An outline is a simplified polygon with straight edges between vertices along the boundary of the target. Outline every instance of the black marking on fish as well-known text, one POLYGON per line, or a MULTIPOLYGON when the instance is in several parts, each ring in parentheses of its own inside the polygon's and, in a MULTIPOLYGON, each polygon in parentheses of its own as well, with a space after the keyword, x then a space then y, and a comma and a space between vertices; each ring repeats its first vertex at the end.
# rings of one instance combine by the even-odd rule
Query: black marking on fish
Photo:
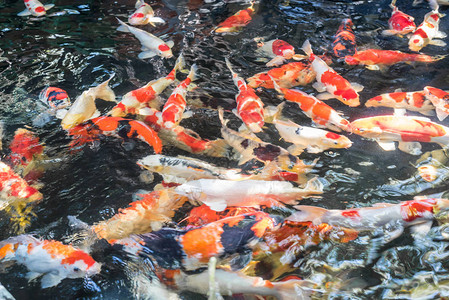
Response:
POLYGON ((253 152, 255 156, 259 159, 263 161, 272 161, 278 157, 281 153, 281 148, 277 146, 269 144, 265 146, 261 146, 254 148, 253 152))

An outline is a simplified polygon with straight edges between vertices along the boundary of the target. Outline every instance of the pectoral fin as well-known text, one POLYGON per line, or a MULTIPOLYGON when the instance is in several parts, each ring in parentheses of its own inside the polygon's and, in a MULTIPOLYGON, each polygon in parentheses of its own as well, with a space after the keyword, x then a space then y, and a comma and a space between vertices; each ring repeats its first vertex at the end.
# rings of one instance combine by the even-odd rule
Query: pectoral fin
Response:
POLYGON ((215 211, 220 212, 225 210, 227 206, 225 199, 218 198, 214 198, 213 201, 209 201, 207 200, 202 202, 205 204, 210 207, 210 209, 215 211))
POLYGON ((364 86, 358 83, 352 82, 350 83, 353 89, 357 92, 361 92, 364 88, 364 86))
POLYGON ((63 278, 60 276, 49 273, 45 275, 44 275, 41 280, 41 287, 43 288, 47 288, 52 287, 57 285, 61 282, 63 278))
POLYGON ((320 93, 325 91, 326 90, 326 86, 322 83, 317 81, 318 82, 316 82, 311 86, 315 89, 319 92, 320 92, 320 93))
POLYGON ((377 71, 381 70, 381 68, 377 65, 366 65, 365 67, 370 70, 377 71))
POLYGON ((34 272, 28 272, 26 275, 26 279, 29 281, 35 280, 37 278, 42 275, 42 273, 34 272))
POLYGON ((156 52, 149 50, 151 51, 145 51, 141 52, 138 56, 139 59, 145 59, 153 57, 157 55, 157 53, 154 53, 156 52))
POLYGON ((174 46, 174 41, 171 40, 167 42, 166 41, 166 45, 171 48, 174 46))
POLYGON ((449 115, 446 112, 438 108, 435 109, 438 119, 440 120, 438 121, 442 121, 449 115))
POLYGON ((444 41, 440 40, 434 40, 436 39, 432 40, 429 43, 429 44, 437 46, 443 47, 447 45, 444 41))
POLYGON ((439 31, 435 33, 435 38, 446 38, 447 36, 447 34, 445 32, 439 31))
POLYGON ((431 221, 415 225, 410 228, 412 235, 418 235, 423 236, 427 234, 430 230, 432 226, 432 221, 431 221))
POLYGON ((148 17, 149 23, 153 26, 155 26, 154 22, 155 23, 164 24, 165 22, 162 18, 158 17, 150 17, 149 19, 148 17))
POLYGON ((48 5, 44 5, 45 10, 47 11, 55 6, 54 4, 46 4, 48 5))
POLYGON ((27 16, 31 15, 31 12, 27 9, 26 9, 21 12, 16 15, 18 16, 27 16))
POLYGON ((420 143, 418 142, 404 142, 400 141, 398 147, 401 151, 408 153, 412 155, 419 155, 422 153, 421 148, 422 148, 420 143))
POLYGON ((334 95, 326 92, 318 94, 316 98, 318 98, 320 100, 326 100, 336 98, 334 95))
POLYGON ((69 111, 65 109, 60 109, 56 111, 56 118, 61 119, 63 119, 67 113, 69 111))
POLYGON ((273 58, 273 59, 266 63, 266 66, 269 67, 278 66, 283 64, 286 60, 284 57, 280 56, 277 56, 273 58))
POLYGON ((377 142, 382 149, 386 151, 392 151, 396 149, 395 143, 393 142, 383 142, 377 141, 377 142))
MULTIPOLYGON (((305 148, 303 145, 297 145, 296 144, 289 146, 287 149, 289 153, 296 156, 301 154, 305 148)), ((309 147, 306 148, 309 150, 309 147)), ((310 152, 313 153, 317 153, 315 152, 310 152)))

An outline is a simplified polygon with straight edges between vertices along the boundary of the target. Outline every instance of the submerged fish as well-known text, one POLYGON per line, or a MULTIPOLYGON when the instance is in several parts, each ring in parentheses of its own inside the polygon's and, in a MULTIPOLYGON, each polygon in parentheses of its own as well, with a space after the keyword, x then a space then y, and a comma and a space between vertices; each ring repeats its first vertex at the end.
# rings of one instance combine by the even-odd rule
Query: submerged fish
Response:
POLYGON ((397 109, 407 109, 407 110, 420 112, 421 114, 428 115, 434 115, 433 111, 435 108, 432 104, 430 100, 428 100, 424 92, 425 91, 407 92, 401 92, 397 92, 389 93, 379 95, 368 100, 365 104, 366 107, 389 107, 397 109))
POLYGON ((388 22, 390 29, 382 31, 382 35, 399 35, 401 36, 413 32, 416 28, 413 17, 404 13, 397 8, 396 4, 396 0, 392 0, 390 7, 393 9, 392 14, 388 22))
POLYGON ((439 10, 433 10, 425 15, 424 20, 412 34, 409 40, 409 49, 413 51, 419 51, 426 46, 430 44, 437 46, 445 46, 446 43, 438 39, 447 37, 446 33, 439 31, 440 18, 445 16, 437 11, 439 10))
POLYGON ((89 254, 70 245, 65 245, 57 241, 37 239, 30 235, 20 235, 0 242, 0 261, 15 261, 26 266, 29 271, 26 277, 30 281, 42 276, 41 281, 41 288, 48 288, 58 285, 64 278, 80 278, 94 275, 100 272, 101 265, 94 260, 89 254))
POLYGON ((435 110, 438 118, 441 122, 442 121, 448 116, 449 112, 449 93, 440 89, 433 87, 429 86, 425 86, 423 91, 427 99, 429 99, 434 106, 435 106, 435 110))
POLYGON ((279 39, 274 39, 276 40, 271 40, 266 42, 260 41, 257 46, 260 47, 256 51, 257 54, 267 57, 271 58, 271 60, 265 64, 267 67, 278 66, 282 64, 287 60, 293 58, 295 54, 295 50, 293 46, 288 43, 284 41, 279 39))
POLYGON ((24 5, 25 3, 26 9, 16 15, 21 16, 26 16, 30 15, 37 16, 37 17, 45 15, 47 10, 48 10, 55 6, 52 4, 43 5, 40 1, 36 0, 24 0, 24 5))
POLYGON ((255 12, 254 6, 255 2, 253 1, 252 0, 251 6, 245 9, 239 11, 219 24, 215 29, 214 31, 218 33, 222 33, 233 32, 237 31, 248 24, 252 19, 252 17, 255 12))
POLYGON ((63 118, 67 112, 67 108, 69 108, 71 104, 70 99, 66 91, 56 87, 47 87, 41 91, 40 96, 39 94, 39 99, 51 109, 51 114, 53 114, 59 119, 63 118))
POLYGON ((332 45, 333 53, 335 57, 339 58, 343 58, 349 55, 354 55, 357 51, 356 40, 355 35, 352 28, 354 27, 352 20, 349 18, 343 20, 334 38, 332 45))
POLYGON ((164 20, 158 17, 154 17, 154 12, 151 6, 143 1, 144 0, 137 0, 135 6, 136 10, 133 14, 129 16, 128 21, 131 25, 145 25, 149 23, 153 26, 155 26, 155 23, 159 23, 164 24, 165 22, 164 20))

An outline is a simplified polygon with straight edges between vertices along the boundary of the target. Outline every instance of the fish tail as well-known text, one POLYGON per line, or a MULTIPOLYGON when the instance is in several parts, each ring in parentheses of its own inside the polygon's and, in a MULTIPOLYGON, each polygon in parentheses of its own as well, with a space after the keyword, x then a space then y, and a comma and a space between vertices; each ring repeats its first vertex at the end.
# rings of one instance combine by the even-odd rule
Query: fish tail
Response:
POLYGON ((127 24, 120 20, 121 19, 116 18, 119 23, 120 24, 121 24, 117 29, 117 31, 126 32, 130 32, 129 27, 127 24))
POLYGON ((36 244, 40 242, 39 240, 28 234, 22 234, 22 235, 11 237, 5 240, 0 242, 0 259, 5 259, 8 254, 13 253, 14 253, 15 249, 14 248, 14 244, 36 244))
POLYGON ((271 79, 273 83, 274 88, 278 93, 283 94, 284 94, 281 88, 277 83, 275 79, 269 74, 268 75, 271 79))
POLYGON ((293 207, 299 211, 297 211, 287 218, 289 221, 300 222, 312 222, 315 224, 321 224, 323 215, 328 211, 324 208, 318 207, 301 205, 298 205, 293 207))
POLYGON ((323 192, 324 186, 322 182, 317 178, 319 177, 317 177, 310 179, 306 184, 306 185, 304 189, 308 191, 312 194, 322 194, 323 192))
POLYGON ((199 74, 198 73, 198 68, 197 64, 193 64, 191 67, 188 77, 189 79, 190 77, 191 82, 192 82, 200 78, 199 74))
POLYGON ((281 103, 276 107, 276 110, 274 114, 273 115, 272 120, 273 118, 273 122, 274 124, 277 120, 281 119, 282 115, 282 112, 285 105, 285 101, 281 103))
POLYGON ((206 148, 203 153, 210 156, 215 157, 229 157, 229 153, 231 148, 229 144, 223 139, 215 139, 217 140, 209 141, 207 148, 206 148))
POLYGON ((272 282, 273 288, 277 291, 277 295, 278 299, 286 300, 303 299, 309 299, 312 292, 316 284, 311 281, 306 280, 294 279, 290 279, 290 280, 278 282, 272 282))
POLYGON ((174 69, 175 73, 177 71, 183 72, 187 72, 189 71, 185 69, 186 64, 185 59, 182 53, 181 53, 177 59, 175 65, 174 69))
POLYGON ((306 40, 302 46, 301 48, 310 58, 310 56, 314 54, 313 53, 311 45, 309 40, 306 40))
POLYGON ((395 9, 396 5, 396 1, 398 0, 392 0, 391 4, 390 2, 390 7, 393 9, 395 9))
POLYGON ((233 77, 238 75, 233 71, 232 66, 228 58, 226 57, 225 59, 226 65, 231 72, 233 77))
POLYGON ((114 77, 114 73, 109 79, 99 85, 95 88, 95 97, 106 101, 116 102, 115 95, 114 91, 113 91, 109 85, 110 80, 114 77))
POLYGON ((224 111, 222 107, 219 107, 218 110, 219 118, 223 126, 227 126, 226 125, 228 122, 228 120, 225 120, 224 117, 224 111))
POLYGON ((152 128, 140 121, 133 120, 128 122, 131 126, 133 130, 132 134, 137 133, 139 138, 146 142, 148 144, 153 147, 155 153, 161 153, 162 151, 162 142, 159 137, 158 135, 152 128))
POLYGON ((447 54, 443 55, 439 55, 433 56, 431 62, 433 62, 441 60, 448 56, 447 54))
POLYGON ((135 8, 139 8, 141 6, 145 4, 146 3, 142 0, 137 0, 135 6, 135 8))

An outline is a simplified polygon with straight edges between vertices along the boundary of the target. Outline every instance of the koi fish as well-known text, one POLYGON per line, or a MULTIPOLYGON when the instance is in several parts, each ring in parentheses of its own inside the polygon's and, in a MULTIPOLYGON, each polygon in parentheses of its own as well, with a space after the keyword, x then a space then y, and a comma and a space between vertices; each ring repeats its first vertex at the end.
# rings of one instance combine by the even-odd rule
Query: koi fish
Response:
POLYGON ((313 52, 309 41, 307 40, 303 45, 302 49, 310 58, 313 70, 316 72, 316 81, 312 86, 319 92, 327 91, 327 93, 318 94, 317 98, 323 100, 332 98, 336 98, 345 104, 352 107, 360 105, 358 91, 363 90, 363 86, 355 83, 350 83, 326 64, 322 59, 316 56, 313 52))
POLYGON ((332 46, 334 56, 338 58, 343 58, 349 55, 354 55, 357 51, 356 40, 355 35, 352 28, 354 27, 352 20, 349 18, 344 19, 338 29, 333 41, 332 46))
POLYGON ((297 103, 301 110, 319 126, 322 126, 329 129, 337 131, 345 130, 350 132, 350 122, 342 117, 341 118, 340 114, 331 107, 313 96, 299 90, 281 88, 275 82, 274 86, 277 92, 282 94, 285 99, 291 102, 297 103))
POLYGON ((219 109, 219 117, 222 124, 221 132, 223 137, 229 145, 237 151, 240 155, 239 165, 240 165, 252 159, 256 159, 264 163, 273 161, 280 168, 288 171, 298 173, 298 181, 302 182, 306 182, 304 175, 304 173, 308 171, 309 166, 305 165, 299 158, 289 153, 286 149, 269 143, 264 142, 254 135, 249 135, 242 134, 230 129, 226 125, 228 120, 225 121, 223 117, 223 110, 219 109))
POLYGON ((67 108, 71 105, 70 99, 66 91, 56 87, 47 87, 41 91, 40 96, 39 94, 39 99, 51 109, 51 113, 55 115, 58 119, 63 119, 67 112, 67 108))
POLYGON ((402 36, 415 31, 416 27, 413 17, 400 11, 395 5, 397 0, 392 0, 390 7, 393 9, 392 14, 388 22, 390 29, 382 31, 382 35, 397 35, 402 36))
POLYGON ((167 76, 151 81, 141 88, 129 92, 122 97, 122 99, 108 114, 114 117, 123 117, 129 114, 140 114, 142 109, 148 107, 159 109, 160 102, 156 101, 157 96, 165 90, 176 78, 176 72, 183 69, 185 65, 185 61, 182 53, 178 58, 172 71, 167 76))
POLYGON ((184 219, 187 223, 186 229, 203 226, 227 217, 235 216, 248 213, 256 212, 258 209, 251 207, 229 207, 224 210, 219 212, 213 210, 208 206, 202 203, 202 205, 195 207, 189 212, 189 216, 184 219))
POLYGON ((236 32, 237 31, 244 27, 252 20, 252 16, 254 15, 255 11, 254 6, 255 2, 253 1, 252 0, 251 6, 245 9, 239 11, 219 24, 215 29, 214 31, 218 33, 236 32))
POLYGON ((413 54, 405 53, 398 51, 387 50, 373 49, 367 49, 369 50, 360 51, 351 56, 345 56, 345 62, 349 65, 363 65, 367 68, 371 70, 380 70, 381 68, 401 62, 423 62, 430 63, 435 62, 444 58, 446 56, 432 56, 421 54, 413 54))
POLYGON ((20 128, 16 130, 13 140, 10 144, 10 148, 11 152, 7 159, 9 161, 15 166, 27 167, 34 159, 42 156, 44 148, 42 144, 40 143, 39 138, 35 136, 32 132, 24 128, 20 128))
POLYGON ((396 234, 399 236, 405 227, 411 227, 412 232, 419 233, 425 233, 429 231, 436 214, 440 211, 449 208, 449 200, 445 199, 422 198, 416 199, 402 202, 397 204, 381 203, 373 207, 367 207, 344 210, 328 210, 323 208, 310 206, 295 206, 299 211, 287 218, 287 220, 298 222, 311 222, 315 225, 326 223, 332 226, 339 226, 354 229, 360 232, 367 231, 372 231, 379 227, 390 224, 394 225, 397 230, 396 234))
POLYGON ((115 94, 112 89, 108 85, 113 76, 111 76, 108 80, 95 87, 83 92, 80 96, 78 96, 73 104, 61 122, 61 125, 64 130, 67 130, 72 128, 79 124, 84 122, 92 118, 97 118, 100 114, 96 108, 95 101, 98 98, 107 101, 115 102, 115 94))
POLYGON ((171 95, 167 100, 162 110, 162 115, 161 115, 163 123, 162 126, 165 128, 172 128, 178 125, 181 120, 187 104, 186 99, 187 89, 191 83, 199 78, 198 74, 198 68, 195 63, 191 68, 190 72, 187 78, 180 83, 173 91, 171 95))
POLYGON ((271 60, 265 64, 269 67, 282 65, 286 60, 293 58, 295 54, 295 50, 293 46, 286 42, 277 38, 276 40, 272 40, 265 42, 260 41, 257 45, 259 47, 256 51, 257 54, 267 57, 271 58, 271 60))
POLYGON ((449 144, 449 128, 432 122, 426 118, 408 116, 386 115, 359 119, 352 121, 351 126, 353 132, 366 138, 371 138, 377 141, 382 148, 387 151, 391 151, 395 149, 394 141, 398 141, 400 150, 413 155, 417 155, 421 153, 421 146, 418 142, 424 142, 437 143, 446 148, 449 144))
POLYGON ((406 109, 412 111, 416 111, 428 116, 433 115, 433 111, 435 107, 432 104, 430 100, 429 101, 423 91, 417 91, 415 92, 397 92, 382 94, 378 96, 372 98, 368 100, 365 104, 366 107, 377 107, 381 106, 385 107, 389 107, 397 109, 406 109))
POLYGON ((308 196, 322 193, 323 186, 319 181, 313 179, 309 181, 304 189, 294 187, 292 183, 285 181, 276 181, 248 180, 238 181, 215 179, 197 179, 199 180, 190 181, 176 187, 175 191, 180 194, 188 197, 192 200, 200 201, 216 211, 224 211, 228 206, 245 207, 254 207, 258 208, 261 206, 273 207, 272 206, 282 207, 284 203, 291 204, 308 196))
POLYGON ((86 276, 91 276, 100 273, 101 265, 94 260, 89 254, 70 245, 65 245, 57 241, 51 240, 43 240, 37 239, 30 235, 20 235, 0 242, 0 260, 5 261, 14 261, 27 267, 29 271, 26 276, 29 282, 43 275, 41 279, 41 288, 48 288, 58 285, 64 278, 82 278, 86 276))
POLYGON ((171 269, 179 269, 181 266, 187 270, 195 270, 206 265, 212 257, 221 258, 237 253, 241 253, 248 250, 264 235, 267 230, 272 228, 276 225, 276 221, 267 214, 263 212, 254 212, 226 218, 213 222, 201 227, 185 231, 168 228, 162 228, 161 230, 146 234, 136 236, 135 239, 144 246, 138 253, 142 256, 153 256, 161 267, 171 269))
POLYGON ((424 20, 412 34, 409 40, 409 49, 413 51, 419 51, 426 46, 430 44, 437 46, 444 46, 447 44, 441 40, 437 40, 440 38, 444 38, 448 35, 446 33, 439 31, 439 27, 440 19, 445 15, 438 12, 438 10, 433 10, 425 15, 424 20))
POLYGON ((427 87, 424 87, 424 91, 426 98, 430 100, 431 102, 435 107, 435 109, 437 116, 440 121, 442 121, 446 118, 449 113, 449 93, 440 89, 429 86, 425 86, 427 87))
POLYGON ((304 86, 310 83, 315 80, 316 73, 313 70, 310 63, 306 62, 293 62, 282 66, 278 68, 271 69, 266 72, 262 72, 255 75, 247 79, 248 86, 252 88, 263 87, 269 89, 274 89, 273 80, 280 86, 284 88, 289 88, 301 85, 304 86))
POLYGON ((300 154, 305 148, 310 153, 319 153, 332 148, 347 148, 351 147, 352 143, 347 137, 328 131, 320 129, 298 125, 290 120, 286 121, 275 118, 273 122, 281 137, 286 141, 294 144, 286 149, 294 155, 298 153, 300 154))
MULTIPOLYGON (((249 295, 271 296, 281 300, 309 299, 312 288, 316 285, 312 282, 307 280, 301 280, 297 278, 290 278, 284 281, 274 282, 266 280, 260 277, 247 276, 241 271, 232 271, 221 269, 216 269, 214 273, 213 277, 216 288, 221 294, 226 295, 242 294, 249 295)), ((210 282, 211 275, 211 271, 207 270, 197 274, 188 274, 179 270, 167 270, 160 275, 163 282, 170 285, 180 290, 185 290, 206 295, 210 294, 209 286, 206 282, 210 282)))
MULTIPOLYGON (((437 10, 439 7, 439 5, 449 5, 449 0, 428 0, 430 6, 433 10, 437 10)), ((412 5, 415 6, 423 1, 424 0, 414 0, 412 5)))
POLYGON ((154 22, 155 23, 160 23, 164 24, 165 22, 164 20, 158 17, 154 17, 154 12, 151 6, 143 1, 144 0, 137 0, 135 6, 136 10, 133 14, 129 16, 128 21, 131 25, 145 25, 149 23, 153 26, 155 26, 154 22))
POLYGON ((124 118, 103 116, 103 117, 94 118, 69 130, 69 135, 74 136, 75 140, 70 143, 70 148, 78 147, 83 144, 89 142, 94 141, 99 134, 115 136, 125 138, 137 138, 143 141, 152 147, 156 153, 160 153, 162 150, 162 142, 154 130, 143 122, 124 118))
POLYGON ((26 9, 16 15, 21 16, 27 16, 32 15, 38 17, 45 15, 47 10, 48 10, 55 6, 52 4, 43 5, 40 1, 36 0, 24 0, 24 5, 25 3, 26 9))
POLYGON ((134 234, 142 234, 160 230, 164 224, 170 222, 174 215, 176 210, 180 208, 188 199, 170 189, 166 189, 144 194, 137 194, 137 200, 133 201, 127 208, 119 209, 118 213, 108 220, 102 221, 93 226, 92 229, 98 238, 103 238, 114 243, 114 240, 126 238, 134 234))
POLYGON ((260 98, 255 94, 254 90, 250 87, 248 87, 244 79, 238 76, 238 74, 233 71, 230 62, 226 57, 226 64, 232 75, 234 83, 239 90, 239 94, 236 95, 237 108, 235 113, 245 124, 252 132, 261 132, 264 124, 264 111, 263 109, 264 105, 260 98))
POLYGON ((128 25, 122 21, 117 18, 118 21, 121 25, 117 29, 118 31, 125 32, 130 32, 139 40, 142 45, 142 52, 137 57, 141 59, 145 59, 153 57, 158 55, 164 58, 170 58, 173 56, 171 48, 173 47, 174 43, 173 41, 169 41, 166 43, 161 39, 157 37, 150 33, 132 26, 128 25))

